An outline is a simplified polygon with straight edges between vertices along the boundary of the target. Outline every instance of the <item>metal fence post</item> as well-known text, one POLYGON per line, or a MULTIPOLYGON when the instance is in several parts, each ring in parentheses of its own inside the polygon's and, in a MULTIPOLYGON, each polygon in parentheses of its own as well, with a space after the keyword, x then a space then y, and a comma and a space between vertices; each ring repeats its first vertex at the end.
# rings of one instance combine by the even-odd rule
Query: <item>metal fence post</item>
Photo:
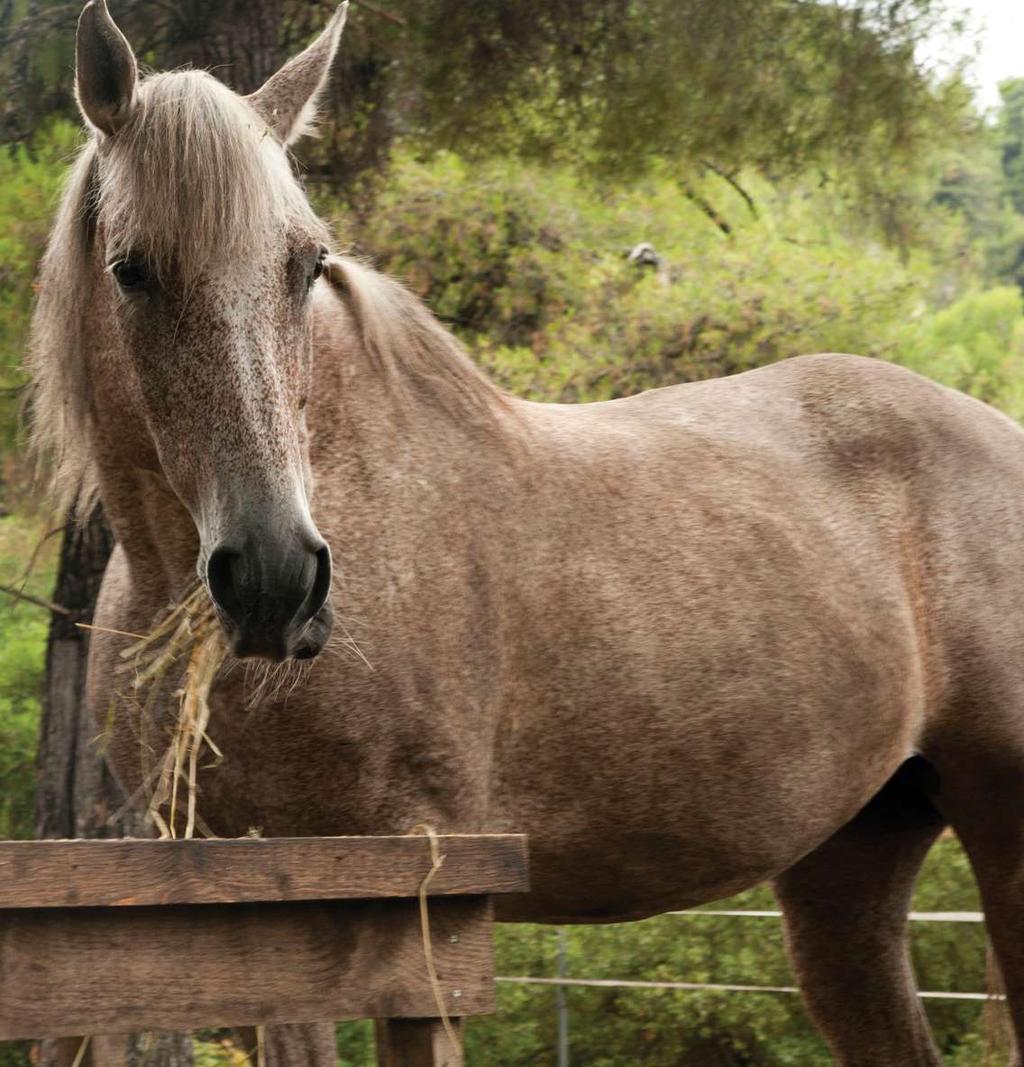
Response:
MULTIPOLYGON (((570 1067, 569 1048, 569 1021, 566 988, 563 984, 556 987, 557 1037, 557 1061, 558 1067, 570 1067)), ((557 933, 558 943, 556 965, 558 978, 567 978, 567 930, 563 927, 559 927, 557 933)))

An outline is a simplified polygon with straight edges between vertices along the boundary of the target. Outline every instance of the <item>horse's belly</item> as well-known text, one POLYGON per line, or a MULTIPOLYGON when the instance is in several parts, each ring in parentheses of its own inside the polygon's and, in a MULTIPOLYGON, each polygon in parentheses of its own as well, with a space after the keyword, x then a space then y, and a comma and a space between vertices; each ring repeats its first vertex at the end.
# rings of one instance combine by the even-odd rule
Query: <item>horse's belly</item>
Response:
POLYGON ((683 908, 721 898, 771 878, 807 854, 849 821, 910 755, 914 746, 915 695, 887 668, 843 690, 841 671, 823 672, 816 683, 799 679, 771 694, 772 679, 762 679, 769 699, 733 691, 695 712, 684 707, 674 714, 635 702, 619 719, 584 717, 536 720, 533 731, 522 726, 501 753, 500 789, 494 805, 503 829, 525 831, 531 837, 531 896, 504 904, 505 917, 554 921, 612 921, 683 908))
POLYGON ((855 775, 851 787, 836 788, 820 781, 805 780, 796 792, 780 781, 776 798, 765 802, 765 781, 751 782, 744 793, 742 779, 736 779, 734 802, 710 806, 679 796, 679 805, 651 804, 646 813, 623 810, 621 820, 599 820, 585 812, 548 819, 518 819, 514 827, 530 835, 531 894, 498 901, 498 917, 504 921, 565 922, 609 922, 630 920, 719 900, 769 880, 798 861, 849 821, 894 772, 904 757, 896 743, 876 774, 855 775))

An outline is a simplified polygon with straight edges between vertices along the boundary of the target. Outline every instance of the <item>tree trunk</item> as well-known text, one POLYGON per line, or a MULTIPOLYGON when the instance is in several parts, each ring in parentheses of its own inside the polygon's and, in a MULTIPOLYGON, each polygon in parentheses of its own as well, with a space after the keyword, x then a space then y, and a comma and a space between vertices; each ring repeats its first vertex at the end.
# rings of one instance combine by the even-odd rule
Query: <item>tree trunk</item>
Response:
POLYGON ((121 836, 107 820, 121 806, 118 791, 94 743, 97 731, 85 710, 84 695, 89 649, 89 633, 77 623, 91 623, 97 594, 112 547, 112 538, 98 506, 85 526, 79 529, 69 521, 62 540, 54 601, 70 610, 71 615, 52 614, 46 657, 46 679, 38 757, 37 836, 44 838, 106 837, 121 836))
MULTIPOLYGON (((70 615, 53 614, 47 647, 46 676, 38 760, 37 836, 54 838, 144 836, 145 829, 135 812, 120 813, 125 801, 105 763, 97 743, 98 728, 89 715, 84 700, 90 633, 76 624, 91 622, 102 577, 113 546, 112 536, 98 505, 82 529, 68 521, 62 542, 54 601, 70 610, 70 615)), ((191 1067, 193 1062, 191 1037, 181 1034, 94 1037, 81 1061, 81 1067, 191 1067)), ((66 1067, 75 1062, 82 1041, 81 1037, 41 1043, 39 1061, 42 1067, 66 1067)))
POLYGON ((239 93, 251 93, 276 71, 281 62, 280 34, 283 17, 283 0, 222 0, 212 3, 207 0, 186 0, 174 7, 173 21, 168 33, 170 66, 186 63, 209 70, 239 93))

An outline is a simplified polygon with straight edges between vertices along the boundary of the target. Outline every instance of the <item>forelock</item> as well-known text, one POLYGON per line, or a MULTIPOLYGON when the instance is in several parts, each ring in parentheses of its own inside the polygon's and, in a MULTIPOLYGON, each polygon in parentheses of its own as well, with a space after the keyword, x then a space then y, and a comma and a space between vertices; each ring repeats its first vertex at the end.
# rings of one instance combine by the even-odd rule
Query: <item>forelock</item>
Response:
POLYGON ((132 254, 143 257, 151 268, 163 276, 173 272, 186 284, 198 277, 211 262, 243 254, 255 244, 280 239, 289 231, 300 227, 321 235, 323 229, 292 172, 287 155, 255 110, 241 97, 203 71, 185 71, 151 75, 141 83, 139 114, 99 149, 98 211, 111 258, 132 254))

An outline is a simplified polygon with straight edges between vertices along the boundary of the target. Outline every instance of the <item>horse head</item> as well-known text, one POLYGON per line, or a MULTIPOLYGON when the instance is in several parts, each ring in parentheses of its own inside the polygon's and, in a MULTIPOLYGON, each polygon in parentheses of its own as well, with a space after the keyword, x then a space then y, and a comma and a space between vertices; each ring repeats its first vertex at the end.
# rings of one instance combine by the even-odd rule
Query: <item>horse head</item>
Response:
POLYGON ((343 3, 320 37, 249 96, 241 97, 203 71, 183 71, 140 77, 134 53, 101 0, 92 0, 81 14, 77 39, 76 98, 93 135, 79 168, 89 189, 93 283, 86 301, 101 355, 91 374, 121 398, 120 446, 135 467, 164 482, 190 516, 198 538, 197 570, 214 603, 235 655, 279 660, 316 656, 330 634, 331 555, 309 512, 313 492, 304 410, 313 382, 311 296, 327 257, 328 236, 292 172, 286 149, 305 132, 337 48, 348 5, 343 3))

